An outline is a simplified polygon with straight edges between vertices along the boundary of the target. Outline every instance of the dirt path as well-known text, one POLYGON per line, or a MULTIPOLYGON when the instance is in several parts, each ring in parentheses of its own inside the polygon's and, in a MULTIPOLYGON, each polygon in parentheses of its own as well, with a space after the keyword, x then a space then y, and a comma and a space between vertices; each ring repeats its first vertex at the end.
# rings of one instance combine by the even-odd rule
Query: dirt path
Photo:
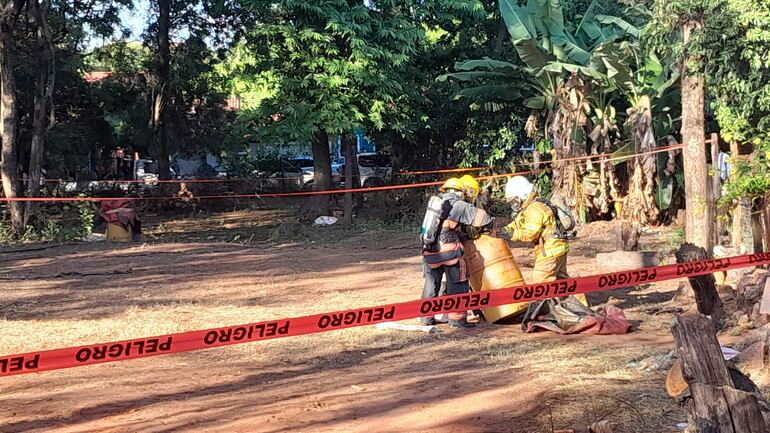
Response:
MULTIPOLYGON (((515 326, 483 325, 471 332, 451 331, 428 335, 364 328, 1 379, 0 432, 131 432, 210 431, 233 432, 543 432, 585 424, 607 417, 623 432, 668 432, 685 416, 665 394, 662 373, 627 368, 628 361, 670 351, 669 314, 650 315, 651 308, 671 299, 676 283, 597 294, 590 300, 595 304, 609 302, 623 307, 637 331, 621 337, 525 335, 515 326)), ((144 336, 415 299, 421 288, 420 263, 411 234, 387 229, 371 230, 335 228, 323 233, 305 232, 286 242, 275 221, 286 216, 274 212, 256 211, 168 222, 150 234, 151 244, 120 246, 101 244, 73 245, 14 253, 0 252, 0 354, 144 336), (186 238, 184 227, 196 226, 186 238)), ((572 275, 596 273, 595 253, 611 247, 601 230, 586 237, 569 258, 572 275)), ((517 248, 527 278, 528 249, 517 248)))

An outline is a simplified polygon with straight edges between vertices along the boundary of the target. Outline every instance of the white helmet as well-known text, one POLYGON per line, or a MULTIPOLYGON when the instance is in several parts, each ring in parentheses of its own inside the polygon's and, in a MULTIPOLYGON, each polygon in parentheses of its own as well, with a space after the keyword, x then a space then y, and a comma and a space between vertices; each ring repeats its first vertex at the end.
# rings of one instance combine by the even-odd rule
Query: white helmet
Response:
POLYGON ((522 176, 515 176, 508 179, 505 189, 505 195, 506 201, 511 201, 517 198, 524 201, 530 196, 534 189, 534 185, 529 180, 522 176))

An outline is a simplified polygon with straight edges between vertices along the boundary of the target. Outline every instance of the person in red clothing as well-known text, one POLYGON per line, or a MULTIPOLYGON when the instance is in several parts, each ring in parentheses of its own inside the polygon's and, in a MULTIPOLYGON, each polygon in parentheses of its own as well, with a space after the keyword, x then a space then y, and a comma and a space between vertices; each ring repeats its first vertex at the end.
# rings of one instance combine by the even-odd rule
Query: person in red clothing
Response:
MULTIPOLYGON (((100 219, 107 224, 117 224, 122 226, 132 234, 133 241, 141 239, 141 223, 138 217, 135 209, 133 205, 133 200, 129 199, 117 199, 115 200, 108 200, 100 202, 100 219)), ((98 227, 99 221, 96 222, 98 227)))

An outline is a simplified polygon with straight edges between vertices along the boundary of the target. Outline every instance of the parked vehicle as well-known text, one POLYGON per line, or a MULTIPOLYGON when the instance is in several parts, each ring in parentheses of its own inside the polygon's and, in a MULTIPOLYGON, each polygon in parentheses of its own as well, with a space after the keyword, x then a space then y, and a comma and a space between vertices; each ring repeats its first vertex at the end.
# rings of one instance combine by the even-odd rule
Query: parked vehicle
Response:
MULTIPOLYGON (((272 186, 278 187, 305 189, 312 187, 314 180, 314 170, 313 159, 308 157, 290 158, 282 162, 281 170, 274 172, 267 178, 272 180, 268 183, 272 186)), ((338 185, 341 179, 342 167, 342 163, 338 162, 331 163, 332 173, 332 186, 338 185)))
MULTIPOLYGON (((159 177, 158 163, 152 160, 146 159, 140 159, 133 161, 134 165, 133 170, 133 176, 134 180, 153 181, 157 181, 159 177)), ((170 166, 171 178, 176 180, 178 177, 174 169, 170 166)))
POLYGON ((390 181, 392 174, 392 160, 390 155, 383 153, 362 153, 357 155, 359 171, 361 178, 361 184, 365 187, 378 186, 383 185, 390 181))
MULTIPOLYGON (((371 187, 385 185, 390 181, 392 174, 392 160, 389 154, 372 152, 363 153, 357 154, 358 172, 360 176, 360 185, 364 187, 371 187)), ((341 176, 344 181, 345 166, 341 166, 341 176)))

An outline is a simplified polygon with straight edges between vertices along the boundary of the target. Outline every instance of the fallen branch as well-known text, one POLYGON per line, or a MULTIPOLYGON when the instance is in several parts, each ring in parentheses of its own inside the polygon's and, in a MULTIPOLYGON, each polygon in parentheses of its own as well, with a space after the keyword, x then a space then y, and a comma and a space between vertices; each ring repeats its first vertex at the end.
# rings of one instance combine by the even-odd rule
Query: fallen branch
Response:
POLYGON ((29 280, 52 279, 74 276, 84 277, 91 276, 118 275, 129 274, 134 271, 130 268, 126 270, 115 270, 107 272, 78 272, 76 271, 64 272, 57 274, 45 276, 8 276, 0 275, 0 280, 29 280))

